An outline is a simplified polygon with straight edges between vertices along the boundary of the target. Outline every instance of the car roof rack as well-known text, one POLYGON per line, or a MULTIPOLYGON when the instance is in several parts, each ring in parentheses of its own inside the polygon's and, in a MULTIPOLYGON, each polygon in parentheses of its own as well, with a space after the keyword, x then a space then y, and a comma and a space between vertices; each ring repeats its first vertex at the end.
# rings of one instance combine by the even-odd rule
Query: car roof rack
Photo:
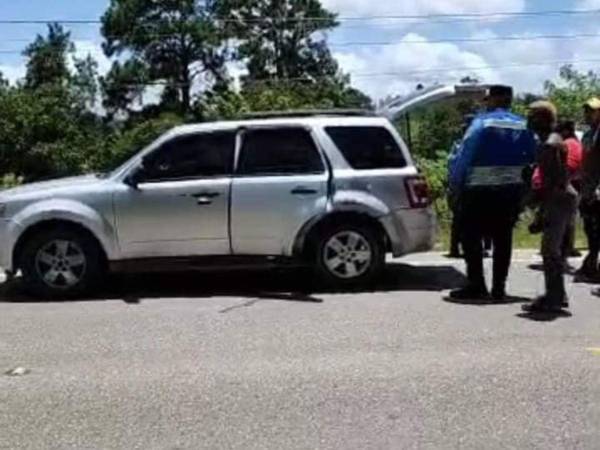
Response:
POLYGON ((377 116, 376 112, 371 110, 351 109, 335 109, 327 110, 297 110, 275 111, 252 112, 243 114, 243 119, 264 119, 287 118, 329 117, 373 117, 377 116))

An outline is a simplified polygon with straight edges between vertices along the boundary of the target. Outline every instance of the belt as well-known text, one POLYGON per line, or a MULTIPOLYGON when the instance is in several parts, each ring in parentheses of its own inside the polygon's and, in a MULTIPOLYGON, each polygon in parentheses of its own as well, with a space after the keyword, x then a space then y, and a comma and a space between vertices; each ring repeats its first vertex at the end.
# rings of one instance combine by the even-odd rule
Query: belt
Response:
POLYGON ((474 167, 471 172, 467 180, 467 186, 497 186, 521 184, 523 183, 522 174, 523 168, 520 166, 485 166, 483 167, 474 167))

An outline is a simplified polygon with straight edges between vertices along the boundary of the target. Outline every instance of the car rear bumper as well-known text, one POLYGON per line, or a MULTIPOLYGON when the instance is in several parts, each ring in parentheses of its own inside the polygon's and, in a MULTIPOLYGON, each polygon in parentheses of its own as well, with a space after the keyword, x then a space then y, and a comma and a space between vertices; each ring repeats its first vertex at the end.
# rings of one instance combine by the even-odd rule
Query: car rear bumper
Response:
POLYGON ((391 214, 381 219, 383 225, 387 232, 390 241, 392 254, 397 257, 411 253, 424 252, 432 250, 435 244, 437 223, 435 214, 431 208, 424 208, 422 209, 404 209, 395 211, 391 214))

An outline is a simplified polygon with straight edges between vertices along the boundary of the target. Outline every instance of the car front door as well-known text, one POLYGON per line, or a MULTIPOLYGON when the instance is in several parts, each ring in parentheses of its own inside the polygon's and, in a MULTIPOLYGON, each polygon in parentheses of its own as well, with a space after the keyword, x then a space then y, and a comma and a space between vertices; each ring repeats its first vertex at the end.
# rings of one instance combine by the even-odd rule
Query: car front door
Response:
POLYGON ((290 248, 294 238, 303 225, 312 218, 324 212, 327 206, 329 177, 325 162, 309 130, 299 127, 286 127, 284 128, 265 128, 247 129, 241 133, 241 143, 236 172, 232 187, 231 234, 233 253, 241 255, 285 255, 290 248))
POLYGON ((231 253, 229 234, 229 203, 236 139, 234 131, 190 134, 173 138, 145 157, 137 185, 133 187, 124 185, 121 191, 117 192, 114 199, 119 242, 123 258, 171 257, 178 256, 225 255, 231 253))

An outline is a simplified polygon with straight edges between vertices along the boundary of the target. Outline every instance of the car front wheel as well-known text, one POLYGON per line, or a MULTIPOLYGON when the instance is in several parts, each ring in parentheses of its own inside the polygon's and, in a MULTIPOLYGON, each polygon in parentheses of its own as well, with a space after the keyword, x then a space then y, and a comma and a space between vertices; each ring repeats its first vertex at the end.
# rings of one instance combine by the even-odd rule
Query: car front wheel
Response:
POLYGON ((317 254, 317 267, 322 278, 329 284, 341 286, 350 286, 363 285, 372 281, 381 271, 385 263, 385 255, 383 239, 369 227, 362 226, 343 225, 332 227, 322 233, 319 242, 317 254))
POLYGON ((80 231, 68 228, 57 228, 39 232, 28 240, 24 247, 21 260, 22 271, 26 290, 38 297, 72 297, 81 295, 89 290, 99 279, 102 273, 101 252, 97 243, 90 237, 80 231))

